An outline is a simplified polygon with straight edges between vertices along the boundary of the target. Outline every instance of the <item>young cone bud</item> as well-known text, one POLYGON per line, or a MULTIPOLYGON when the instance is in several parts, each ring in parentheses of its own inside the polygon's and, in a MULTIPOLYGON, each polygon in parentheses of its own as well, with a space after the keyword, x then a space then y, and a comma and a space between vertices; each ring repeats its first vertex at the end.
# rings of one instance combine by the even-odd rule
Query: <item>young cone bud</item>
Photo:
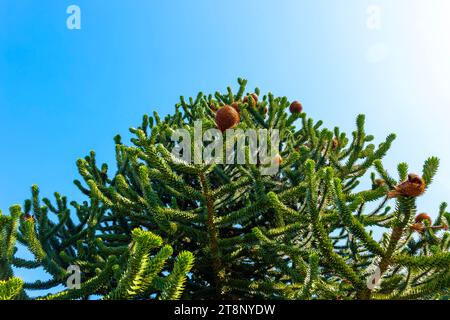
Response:
POLYGON ((335 137, 332 141, 332 146, 333 150, 336 150, 339 146, 339 142, 335 137))
POLYGON ((415 223, 410 226, 410 229, 413 231, 415 231, 419 233, 423 233, 425 231, 426 227, 424 223, 420 222, 421 223, 415 223))
POLYGON ((214 112, 218 111, 217 110, 217 107, 215 103, 213 101, 210 105, 210 109, 214 112))
POLYGON ((282 163, 283 159, 280 154, 276 154, 274 158, 274 162, 279 165, 282 163))
POLYGON ((26 221, 33 221, 34 223, 35 219, 34 216, 28 213, 27 213, 23 216, 23 220, 26 221))

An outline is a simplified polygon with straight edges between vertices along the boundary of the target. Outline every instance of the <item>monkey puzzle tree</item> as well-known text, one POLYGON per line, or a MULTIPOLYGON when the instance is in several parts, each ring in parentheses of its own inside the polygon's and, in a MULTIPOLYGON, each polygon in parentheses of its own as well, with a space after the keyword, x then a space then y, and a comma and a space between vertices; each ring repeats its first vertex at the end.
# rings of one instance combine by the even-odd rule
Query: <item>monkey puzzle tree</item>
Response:
MULTIPOLYGON (((178 298, 186 299, 433 299, 446 296, 450 282, 449 234, 447 231, 449 214, 444 203, 434 224, 427 214, 417 214, 416 198, 425 192, 438 168, 438 158, 428 158, 420 175, 410 174, 405 162, 398 166, 399 179, 395 179, 386 172, 381 160, 388 151, 395 136, 391 133, 382 144, 374 146, 373 137, 364 131, 364 116, 357 116, 357 127, 350 137, 335 127, 334 130, 322 129, 322 122, 315 122, 305 114, 299 101, 289 102, 286 97, 262 96, 258 88, 251 94, 246 93, 246 80, 238 80, 240 86, 236 94, 229 87, 225 94, 204 95, 202 92, 187 101, 182 96, 173 114, 161 119, 156 112, 153 116, 144 115, 141 126, 130 129, 134 135, 129 146, 116 136, 116 169, 111 173, 106 164, 98 166, 93 152, 76 163, 84 182, 74 181, 89 200, 82 204, 71 202, 75 215, 68 209, 66 198, 56 194, 55 206, 46 198, 41 206, 36 186, 31 200, 26 201, 23 214, 20 207, 12 207, 10 216, 1 216, 2 255, 0 292, 16 292, 21 283, 12 277, 15 268, 43 267, 53 278, 46 282, 25 283, 16 297, 26 298, 28 289, 47 289, 66 282, 68 265, 79 265, 83 279, 81 289, 69 289, 46 298, 85 298, 94 294, 105 298, 178 298), (231 141, 249 141, 230 145, 234 155, 244 150, 244 163, 186 161, 187 159, 195 160, 195 148, 207 149, 212 142, 201 138, 199 147, 195 129, 197 121, 201 121, 201 130, 218 129, 231 141), (267 141, 272 149, 276 145, 277 154, 271 154, 271 159, 254 159, 249 136, 245 133, 252 129, 278 130, 279 144, 271 138, 267 141), (174 156, 181 142, 173 138, 178 129, 190 135, 194 158, 174 156), (37 259, 28 261, 15 257, 14 239, 26 245, 37 259), (279 170, 268 176, 261 169, 275 162, 279 170), (366 191, 360 183, 366 181, 372 183, 366 191), (56 214, 57 220, 48 218, 49 212, 56 214), (180 253, 173 263, 172 252, 180 253)), ((230 146, 224 146, 224 154, 230 146)))

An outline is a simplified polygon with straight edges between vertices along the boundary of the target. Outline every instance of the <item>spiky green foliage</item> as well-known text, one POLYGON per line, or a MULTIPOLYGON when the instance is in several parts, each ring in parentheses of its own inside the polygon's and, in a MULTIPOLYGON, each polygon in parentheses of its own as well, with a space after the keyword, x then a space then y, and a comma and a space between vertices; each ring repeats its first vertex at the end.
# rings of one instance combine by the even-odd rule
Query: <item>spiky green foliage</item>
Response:
MULTIPOLYGON (((338 129, 322 129, 322 121, 315 122, 304 113, 289 114, 289 99, 253 91, 260 96, 257 103, 246 91, 246 80, 239 79, 239 90, 234 94, 230 87, 225 94, 205 95, 201 93, 187 100, 182 97, 173 114, 161 119, 158 114, 144 116, 141 126, 132 129, 131 145, 124 144, 119 136, 115 138, 117 167, 111 174, 106 163, 98 167, 94 152, 76 163, 83 180, 74 182, 90 200, 82 204, 72 203, 75 214, 70 214, 66 199, 56 193, 56 206, 46 199, 40 205, 37 188, 33 188, 33 199, 25 204, 25 214, 33 214, 35 221, 23 221, 16 238, 34 253, 36 261, 25 261, 10 255, 6 259, 17 267, 42 267, 54 277, 49 282, 25 284, 24 289, 43 289, 63 282, 68 264, 79 264, 86 279, 76 297, 98 294, 107 299, 143 298, 156 295, 160 298, 221 299, 393 299, 435 299, 447 295, 450 282, 449 234, 445 231, 450 215, 443 204, 433 225, 425 222, 420 232, 413 228, 417 211, 415 198, 405 197, 389 200, 386 193, 407 178, 409 170, 405 162, 398 166, 399 179, 393 178, 381 163, 396 136, 391 134, 377 146, 373 143, 374 137, 365 132, 363 115, 358 116, 355 130, 350 137, 338 129), (171 136, 176 129, 185 129, 194 137, 195 120, 202 120, 202 131, 215 128, 215 109, 234 103, 238 103, 241 120, 236 129, 279 129, 280 135, 279 154, 283 160, 278 172, 270 177, 261 173, 262 163, 233 165, 184 162, 170 153, 176 145, 171 136), (169 275, 161 271, 173 251, 180 252, 169 275), (57 222, 47 217, 49 212, 56 214, 57 222)), ((438 158, 430 158, 425 163, 422 175, 429 188, 438 166, 438 158)), ((11 263, 5 262, 0 271, 10 276, 12 272, 11 263)), ((15 221, 13 214, 3 222, 10 225, 15 221)), ((4 234, 4 239, 14 239, 16 234, 4 234)), ((4 250, 14 251, 6 240, 4 250)), ((202 149, 210 143, 203 142, 202 149)))
POLYGON ((13 299, 20 294, 21 290, 22 290, 23 282, 20 278, 14 277, 7 280, 0 280, 0 300, 11 300, 13 299))
POLYGON ((34 290, 49 290, 59 285, 66 286, 66 289, 56 293, 38 297, 37 299, 53 300, 72 299, 86 299, 93 295, 99 296, 105 299, 179 299, 183 290, 185 281, 194 261, 192 253, 184 251, 173 259, 173 248, 163 241, 162 237, 142 228, 131 228, 128 233, 113 233, 114 225, 99 206, 71 203, 78 214, 79 223, 75 223, 69 214, 65 198, 55 194, 57 206, 53 206, 47 198, 42 201, 47 205, 41 205, 37 187, 32 186, 33 199, 25 203, 25 214, 18 205, 10 208, 11 216, 1 216, 1 233, 2 259, 0 285, 0 299, 29 299, 27 292, 34 290), (34 269, 41 267, 51 276, 51 280, 23 283, 19 278, 11 278, 15 269, 20 268, 34 269), (34 260, 26 260, 16 257, 16 239, 34 255, 34 260), (54 222, 47 217, 48 210, 56 214, 60 221, 54 222), (79 286, 76 285, 74 267, 80 271, 79 286))

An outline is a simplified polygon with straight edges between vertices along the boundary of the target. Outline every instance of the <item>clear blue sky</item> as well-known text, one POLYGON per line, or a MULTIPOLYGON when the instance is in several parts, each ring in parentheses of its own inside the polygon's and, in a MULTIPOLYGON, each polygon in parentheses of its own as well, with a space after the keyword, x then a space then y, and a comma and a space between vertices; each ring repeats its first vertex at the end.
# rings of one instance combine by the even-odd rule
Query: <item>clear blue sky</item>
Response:
POLYGON ((448 110, 450 99, 450 22, 450 0, 348 0, 344 1, 254 0, 187 1, 115 0, 0 0, 0 208, 5 212, 12 203, 21 203, 29 194, 29 187, 36 182, 47 197, 57 190, 75 200, 81 197, 71 182, 77 176, 75 161, 93 149, 97 152, 99 160, 114 163, 113 135, 119 133, 128 138, 128 128, 139 124, 142 114, 157 110, 161 115, 171 112, 180 95, 195 95, 198 91, 213 92, 235 84, 238 76, 249 79, 250 87, 259 86, 264 93, 268 91, 302 101, 306 112, 316 120, 322 119, 329 128, 337 125, 348 132, 353 131, 356 114, 367 114, 367 131, 376 135, 378 142, 392 131, 399 135, 385 163, 393 171, 400 160, 410 162, 412 171, 419 171, 426 156, 437 155, 442 159, 442 166, 435 184, 419 202, 419 210, 435 215, 441 200, 450 200, 450 164, 448 110), (81 30, 67 30, 66 25, 66 7, 76 3, 81 9, 81 30), (368 25, 371 4, 380 10, 378 29, 368 25))

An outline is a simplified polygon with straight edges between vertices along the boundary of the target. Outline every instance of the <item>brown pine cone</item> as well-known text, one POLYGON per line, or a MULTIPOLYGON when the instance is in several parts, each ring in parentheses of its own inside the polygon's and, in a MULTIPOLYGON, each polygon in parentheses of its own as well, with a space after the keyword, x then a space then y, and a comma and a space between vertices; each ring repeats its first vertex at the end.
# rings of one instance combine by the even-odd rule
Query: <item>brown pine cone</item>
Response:
POLYGON ((237 125, 240 121, 240 115, 233 107, 226 105, 225 106, 221 108, 217 111, 215 119, 216 121, 217 127, 223 132, 237 125))
POLYGON ((231 106, 232 107, 238 112, 240 112, 239 102, 236 102, 236 101, 232 103, 231 106))
POLYGON ((303 109, 303 107, 301 103, 297 101, 293 101, 290 106, 290 112, 294 114, 295 113, 301 113, 303 109))
POLYGON ((416 223, 420 223, 424 221, 425 220, 427 220, 431 226, 432 221, 431 217, 429 215, 425 213, 422 213, 420 214, 415 217, 415 221, 416 223))
POLYGON ((409 174, 407 180, 396 186, 393 190, 388 193, 388 198, 395 198, 400 196, 413 197, 417 197, 421 195, 425 192, 426 184, 424 180, 419 176, 415 174, 409 174))
MULTIPOLYGON (((258 95, 256 93, 252 93, 251 96, 253 99, 253 106, 255 106, 257 104, 258 100, 258 95)), ((246 96, 243 98, 243 102, 246 103, 250 102, 249 101, 249 97, 247 96, 246 96)))

